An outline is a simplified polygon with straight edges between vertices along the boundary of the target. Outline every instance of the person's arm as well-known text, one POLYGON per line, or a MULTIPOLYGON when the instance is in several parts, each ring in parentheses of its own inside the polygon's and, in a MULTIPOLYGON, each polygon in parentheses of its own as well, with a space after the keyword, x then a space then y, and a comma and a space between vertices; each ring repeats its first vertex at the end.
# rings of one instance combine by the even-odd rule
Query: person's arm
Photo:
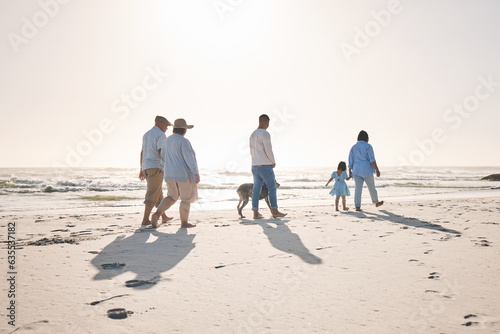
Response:
POLYGON ((374 167, 376 172, 376 176, 379 177, 381 176, 381 174, 377 165, 376 161, 374 161, 371 163, 373 167, 374 167))
POLYGON ((160 159, 160 164, 161 174, 164 175, 164 160, 163 162, 161 151, 162 153, 162 151, 161 147, 158 151, 159 161, 160 159))
POLYGON ((352 176, 352 170, 354 163, 354 155, 352 147, 349 153, 348 163, 349 177, 350 179, 352 176))
POLYGON ((143 152, 141 149, 140 160, 140 168, 139 179, 142 181, 146 178, 144 173, 142 169, 143 152))
POLYGON ((276 165, 275 160, 272 148, 271 140, 270 135, 267 131, 263 137, 263 141, 264 151, 266 155, 268 158, 272 163, 273 169, 276 165))
POLYGON ((166 134, 161 134, 157 142, 158 155, 160 162, 160 167, 162 175, 164 172, 165 165, 165 161, 163 158, 162 152, 162 148, 166 147, 166 143, 167 139, 165 135, 166 134))
POLYGON ((325 187, 329 185, 329 184, 333 179, 333 177, 331 177, 326 184, 325 187))
POLYGON ((369 146, 367 151, 368 155, 368 158, 370 162, 374 168, 376 172, 376 176, 379 177, 381 175, 375 159, 374 151, 372 146, 371 145, 367 145, 369 146))
POLYGON ((181 149, 183 157, 190 171, 194 174, 195 178, 195 183, 199 184, 200 180, 200 176, 195 153, 189 141, 186 139, 182 144, 182 149, 181 149))

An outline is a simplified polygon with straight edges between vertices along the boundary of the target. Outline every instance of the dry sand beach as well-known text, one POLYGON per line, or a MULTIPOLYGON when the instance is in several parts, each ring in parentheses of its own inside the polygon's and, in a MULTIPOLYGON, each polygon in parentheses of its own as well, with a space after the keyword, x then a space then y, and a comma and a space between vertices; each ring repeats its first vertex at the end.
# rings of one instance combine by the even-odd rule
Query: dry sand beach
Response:
MULTIPOLYGON (((9 326, 5 316, 0 324, 1 331, 7 333, 270 333, 487 333, 500 332, 500 250, 500 191, 491 189, 488 197, 469 198, 466 193, 459 198, 443 196, 438 200, 389 201, 379 209, 366 205, 363 212, 335 212, 333 206, 296 207, 284 208, 291 218, 259 220, 239 219, 235 210, 192 212, 191 219, 198 226, 191 229, 179 229, 178 213, 174 211, 175 219, 170 225, 162 225, 156 230, 137 230, 142 212, 81 210, 77 213, 2 215, 0 223, 3 241, 9 224, 15 222, 17 243, 16 327, 9 326)), ((7 246, 2 243, 1 268, 7 268, 7 246)), ((7 285, 2 283, 2 296, 7 295, 7 285)))

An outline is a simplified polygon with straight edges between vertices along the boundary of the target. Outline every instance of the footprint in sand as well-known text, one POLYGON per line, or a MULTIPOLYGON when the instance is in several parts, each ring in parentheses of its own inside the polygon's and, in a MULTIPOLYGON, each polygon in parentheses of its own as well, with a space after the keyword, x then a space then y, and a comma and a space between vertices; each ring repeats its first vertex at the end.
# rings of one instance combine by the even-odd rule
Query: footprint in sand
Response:
POLYGON ((440 274, 436 272, 433 272, 429 274, 428 279, 440 279, 440 275, 439 277, 440 274))
POLYGON ((481 240, 472 240, 474 241, 476 246, 487 247, 489 247, 491 244, 491 242, 485 239, 487 238, 483 237, 477 237, 481 240))
POLYGON ((122 263, 110 263, 108 264, 102 264, 101 267, 106 270, 116 269, 120 269, 126 266, 126 264, 122 263))
POLYGON ((69 232, 69 230, 67 229, 57 229, 55 230, 50 231, 52 232, 69 232))
MULTIPOLYGON (((496 317, 492 317, 485 315, 477 314, 469 314, 463 317, 465 320, 469 320, 464 323, 462 323, 462 326, 470 327, 474 326, 474 327, 478 326, 479 329, 484 329, 489 327, 494 326, 496 327, 500 321, 500 318, 496 317)), ((494 331, 489 331, 490 333, 494 331)))
POLYGON ((462 326, 470 327, 471 326, 476 326, 480 324, 478 321, 471 321, 474 320, 478 320, 473 318, 477 318, 477 315, 473 314, 469 314, 469 315, 464 316, 464 319, 471 319, 465 323, 462 324, 462 326))
POLYGON ((116 309, 111 309, 107 311, 107 316, 112 319, 117 319, 119 320, 127 318, 129 314, 133 314, 133 312, 125 310, 126 309, 120 308, 114 308, 116 309))
POLYGON ((108 298, 103 300, 91 302, 89 305, 94 306, 101 303, 112 299, 121 297, 126 296, 130 296, 127 294, 121 294, 123 295, 119 295, 108 298))
POLYGON ((128 287, 137 287, 145 285, 153 285, 157 283, 158 279, 158 277, 154 277, 153 279, 147 280, 129 280, 125 282, 125 286, 128 287))

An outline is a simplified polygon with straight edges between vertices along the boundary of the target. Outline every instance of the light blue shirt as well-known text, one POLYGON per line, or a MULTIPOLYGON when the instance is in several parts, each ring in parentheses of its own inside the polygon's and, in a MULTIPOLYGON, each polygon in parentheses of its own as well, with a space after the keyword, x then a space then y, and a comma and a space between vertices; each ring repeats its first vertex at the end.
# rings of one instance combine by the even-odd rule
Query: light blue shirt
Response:
POLYGON ((173 134, 166 139, 164 147, 162 149, 162 158, 165 164, 164 175, 165 180, 174 181, 195 183, 195 179, 194 175, 199 174, 195 153, 188 139, 181 135, 177 134, 173 134))
POLYGON ((349 161, 348 168, 352 168, 353 174, 364 178, 372 175, 375 173, 375 169, 371 163, 376 161, 375 158, 373 149, 371 145, 364 141, 360 140, 351 148, 349 155, 349 161))
POLYGON ((144 134, 143 138, 142 147, 142 170, 153 168, 159 168, 163 169, 163 163, 160 158, 158 151, 163 148, 165 144, 166 135, 159 127, 155 126, 144 134))

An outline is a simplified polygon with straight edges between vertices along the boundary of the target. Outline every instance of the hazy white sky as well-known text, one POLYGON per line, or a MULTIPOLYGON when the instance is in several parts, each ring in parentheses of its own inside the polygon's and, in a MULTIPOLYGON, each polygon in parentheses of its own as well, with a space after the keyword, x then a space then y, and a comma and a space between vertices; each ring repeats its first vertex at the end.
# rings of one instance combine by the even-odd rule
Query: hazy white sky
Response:
POLYGON ((403 163, 418 165, 479 165, 500 166, 500 155, 495 148, 500 139, 500 3, 494 0, 436 1, 236 0, 157 1, 65 0, 2 0, 0 4, 0 55, 1 167, 12 167, 65 165, 87 167, 138 167, 142 135, 152 127, 155 114, 172 120, 182 117, 196 126, 186 134, 196 150, 200 167, 249 171, 248 138, 257 125, 257 117, 264 112, 271 117, 271 132, 278 167, 315 166, 336 166, 340 160, 345 160, 361 129, 368 131, 380 166, 394 166, 403 163))

